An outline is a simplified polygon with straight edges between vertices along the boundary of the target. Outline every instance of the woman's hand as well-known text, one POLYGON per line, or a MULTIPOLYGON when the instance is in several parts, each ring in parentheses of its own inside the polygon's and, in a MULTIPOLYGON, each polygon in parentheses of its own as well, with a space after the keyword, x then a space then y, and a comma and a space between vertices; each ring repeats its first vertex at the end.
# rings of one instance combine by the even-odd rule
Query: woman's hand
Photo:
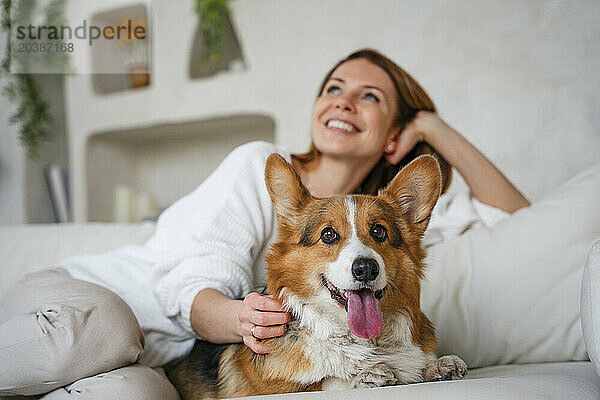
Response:
POLYGON ((414 148, 416 144, 423 141, 428 142, 428 138, 434 131, 438 131, 447 125, 436 113, 420 110, 415 116, 404 128, 396 138, 394 146, 391 151, 385 154, 386 160, 391 164, 397 164, 414 148))
POLYGON ((286 325, 290 318, 290 314, 283 309, 280 302, 268 296, 264 296, 257 293, 249 293, 243 301, 231 299, 217 290, 209 288, 200 291, 196 296, 191 307, 190 323, 195 332, 201 337, 210 342, 219 344, 243 342, 255 352, 263 354, 270 350, 259 340, 283 335, 286 330, 286 325), (256 326, 254 330, 254 338, 252 334, 252 326, 256 326))
POLYGON ((245 344, 256 353, 261 354, 269 353, 269 349, 262 343, 262 339, 277 337, 282 336, 286 330, 286 325, 290 319, 290 314, 284 310, 280 302, 272 297, 258 294, 253 292, 247 295, 244 299, 242 307, 238 314, 240 326, 241 335, 245 344))

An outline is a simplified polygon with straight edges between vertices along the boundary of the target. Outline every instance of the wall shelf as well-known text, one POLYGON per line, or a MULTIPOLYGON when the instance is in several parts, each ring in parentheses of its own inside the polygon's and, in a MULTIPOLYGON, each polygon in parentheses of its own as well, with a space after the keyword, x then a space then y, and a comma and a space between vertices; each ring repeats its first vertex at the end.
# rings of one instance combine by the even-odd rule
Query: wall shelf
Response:
MULTIPOLYGON (((88 142, 86 159, 88 208, 87 213, 87 221, 115 221, 118 214, 115 198, 117 188, 129 188, 134 192, 143 193, 152 204, 156 204, 156 211, 166 208, 176 200, 195 189, 212 171, 227 154, 239 145, 255 140, 274 141, 275 131, 275 123, 271 117, 255 114, 253 115, 237 115, 186 122, 167 123, 116 131, 104 132, 93 135, 88 142)), ((132 223, 136 218, 136 213, 132 212, 132 223)), ((139 217, 152 217, 152 215, 143 215, 139 217)))

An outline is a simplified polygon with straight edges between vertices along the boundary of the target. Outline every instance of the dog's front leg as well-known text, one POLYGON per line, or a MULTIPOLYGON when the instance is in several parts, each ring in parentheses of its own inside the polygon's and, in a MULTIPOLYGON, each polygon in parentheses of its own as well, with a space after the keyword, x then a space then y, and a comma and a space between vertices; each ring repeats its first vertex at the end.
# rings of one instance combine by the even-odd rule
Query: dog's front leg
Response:
POLYGON ((425 382, 448 380, 457 380, 462 379, 467 373, 467 366, 465 362, 456 355, 447 355, 439 358, 433 362, 427 365, 423 372, 423 377, 425 382))
POLYGON ((385 386, 397 384, 399 383, 395 375, 393 370, 390 366, 383 364, 377 364, 363 370, 352 378, 350 379, 345 379, 334 377, 328 377, 322 381, 322 390, 342 390, 358 388, 364 388, 385 386))
POLYGON ((398 384, 399 382, 392 367, 386 364, 380 363, 364 369, 350 381, 350 388, 360 388, 377 387, 398 384))

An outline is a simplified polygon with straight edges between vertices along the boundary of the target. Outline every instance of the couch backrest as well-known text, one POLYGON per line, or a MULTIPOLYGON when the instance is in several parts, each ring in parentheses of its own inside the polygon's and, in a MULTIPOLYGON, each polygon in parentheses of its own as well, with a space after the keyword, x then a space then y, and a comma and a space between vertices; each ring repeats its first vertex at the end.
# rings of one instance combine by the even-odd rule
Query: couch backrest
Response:
POLYGON ((136 244, 143 243, 154 231, 154 223, 133 224, 90 223, 86 224, 37 224, 10 226, 0 226, 0 256, 1 260, 0 269, 0 298, 10 286, 27 273, 36 271, 51 267, 59 261, 68 257, 88 253, 94 253, 114 249, 125 244, 136 244))

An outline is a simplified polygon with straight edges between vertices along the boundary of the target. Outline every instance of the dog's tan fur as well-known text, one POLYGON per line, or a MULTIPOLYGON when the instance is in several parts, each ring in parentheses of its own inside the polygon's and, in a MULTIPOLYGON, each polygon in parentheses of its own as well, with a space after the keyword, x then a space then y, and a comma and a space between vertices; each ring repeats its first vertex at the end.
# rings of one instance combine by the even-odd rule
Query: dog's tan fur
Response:
MULTIPOLYGON (((217 387, 206 387, 206 382, 194 377, 192 364, 184 362, 169 373, 184 399, 220 398, 339 388, 362 387, 419 382, 424 380, 424 373, 431 379, 437 379, 436 344, 433 326, 420 309, 420 280, 423 276, 423 261, 425 253, 421 245, 421 239, 441 190, 441 177, 438 164, 432 156, 421 156, 406 166, 378 196, 354 195, 319 199, 311 196, 292 167, 279 155, 271 155, 266 163, 265 180, 278 217, 279 235, 268 255, 268 290, 288 307, 294 318, 283 336, 265 341, 271 353, 261 356, 242 344, 232 345, 220 356, 217 387), (385 267, 386 285, 380 306, 383 317, 383 329, 375 339, 361 339, 351 334, 346 323, 344 308, 334 300, 329 298, 321 280, 330 264, 337 260, 345 243, 341 239, 339 245, 326 245, 318 240, 320 233, 326 226, 335 226, 342 239, 349 237, 353 228, 359 240, 379 255, 385 267), (375 242, 370 235, 370 227, 376 222, 385 226, 389 235, 384 243, 375 242), (348 219, 348 203, 356 208, 353 223, 348 219)), ((459 378, 466 372, 464 364, 457 357, 454 367, 440 373, 446 378, 459 378)))

